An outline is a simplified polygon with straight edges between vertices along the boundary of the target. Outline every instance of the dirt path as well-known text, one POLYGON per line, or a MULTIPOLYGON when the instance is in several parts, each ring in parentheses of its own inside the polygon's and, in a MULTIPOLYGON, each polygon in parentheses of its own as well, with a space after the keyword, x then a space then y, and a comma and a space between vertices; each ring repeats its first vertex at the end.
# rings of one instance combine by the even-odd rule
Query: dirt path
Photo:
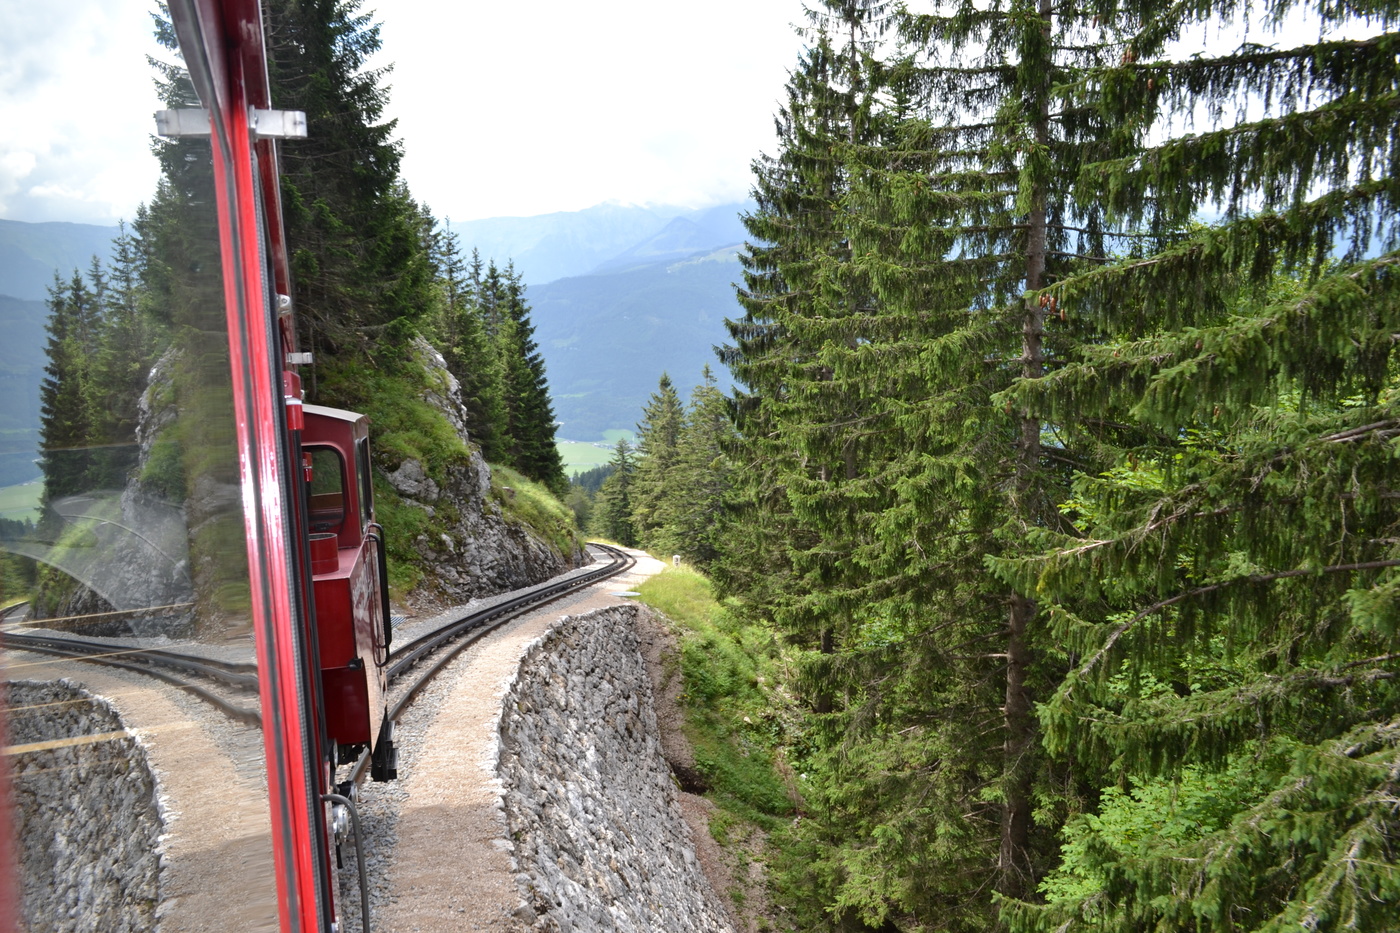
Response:
POLYGON ((506 828, 495 771, 500 701, 527 645, 545 633, 559 618, 627 601, 617 595, 663 569, 663 564, 638 551, 638 564, 627 575, 592 586, 512 622, 459 657, 445 676, 451 679, 428 724, 404 723, 400 732, 418 732, 432 737, 400 773, 402 799, 397 808, 395 842, 389 862, 388 887, 393 899, 373 924, 380 933, 453 933, 466 930, 509 931, 525 929, 513 913, 521 902, 505 840, 506 828))

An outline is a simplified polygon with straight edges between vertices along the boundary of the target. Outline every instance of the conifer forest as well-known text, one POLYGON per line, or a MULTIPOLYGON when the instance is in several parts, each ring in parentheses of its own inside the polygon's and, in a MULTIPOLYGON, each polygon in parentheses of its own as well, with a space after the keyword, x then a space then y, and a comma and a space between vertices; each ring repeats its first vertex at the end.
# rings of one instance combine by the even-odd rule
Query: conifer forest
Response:
MULTIPOLYGON (((565 497, 586 530, 701 569, 753 651, 778 660, 755 684, 774 711, 750 729, 752 755, 780 772, 785 791, 760 814, 775 923, 800 931, 1213 933, 1400 930, 1400 32, 1397 0, 1155 2, 1151 0, 813 0, 793 8, 807 42, 781 93, 773 147, 753 160, 753 199, 729 337, 700 386, 675 386, 666 374, 609 465, 568 485, 556 446, 549 390, 520 275, 472 253, 407 190, 382 74, 366 67, 378 30, 358 0, 267 0, 278 106, 308 112, 311 138, 284 149, 282 186, 304 346, 318 358, 310 399, 370 413, 388 456, 433 458, 434 431, 414 403, 429 386, 409 347, 425 340, 461 385, 481 453, 565 497)), ((45 460, 47 498, 113 485, 132 465, 119 460, 146 372, 165 354, 188 385, 218 349, 201 346, 196 300, 173 289, 161 261, 192 238, 181 177, 208 168, 159 142, 166 181, 118 241, 112 264, 54 281, 43 446, 97 451, 45 460)), ((193 105, 189 83, 173 70, 162 78, 171 105, 193 105)), ((385 491, 388 532, 428 520, 398 512, 385 491)), ((178 486, 195 466, 170 451, 168 483, 178 486)))
POLYGON ((602 511, 630 501, 630 521, 608 529, 705 567, 732 612, 763 623, 794 659, 784 683, 802 712, 778 751, 802 777, 798 819, 783 832, 773 877, 798 930, 1216 931, 1400 929, 1400 649, 1399 294, 1400 45, 1395 4, 949 2, 910 7, 870 0, 813 3, 807 51, 791 70, 774 149, 757 159, 740 306, 720 354, 740 386, 726 402, 731 421, 701 428, 714 402, 701 392, 684 414, 664 378, 639 427, 638 450, 617 452, 602 511), (1305 20, 1303 44, 1283 44, 1270 27, 1305 20))

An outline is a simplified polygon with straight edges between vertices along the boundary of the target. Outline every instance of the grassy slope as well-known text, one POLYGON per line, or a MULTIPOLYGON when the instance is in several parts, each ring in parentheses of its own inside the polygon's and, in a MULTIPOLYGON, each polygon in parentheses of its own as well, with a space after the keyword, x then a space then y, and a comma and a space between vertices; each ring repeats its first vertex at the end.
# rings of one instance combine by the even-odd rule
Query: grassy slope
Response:
POLYGON ((744 623, 714 600, 708 579, 685 567, 666 570, 639 586, 641 600, 670 619, 678 636, 687 736, 695 750, 696 764, 709 786, 704 796, 717 807, 710 819, 711 833, 728 854, 736 878, 727 893, 754 930, 772 929, 775 920, 756 903, 748 866, 767 857, 770 836, 781 833, 794 815, 795 780, 783 765, 783 749, 796 728, 798 716, 789 699, 774 690, 784 655, 768 630, 744 623))
MULTIPOLYGON (((457 516, 440 502, 434 515, 401 499, 384 476, 409 459, 420 461, 429 477, 442 486, 450 465, 466 463, 472 452, 438 410, 422 399, 428 391, 446 393, 442 375, 406 360, 392 371, 347 363, 323 373, 320 395, 329 404, 365 413, 370 417, 371 445, 375 465, 374 488, 377 514, 386 531, 390 563, 390 584, 396 598, 411 590, 432 572, 413 544, 420 534, 436 539, 457 516)), ((571 512, 542 487, 503 467, 492 467, 492 499, 507 521, 531 527, 537 536, 567 555, 579 538, 571 512), (501 491, 504 486, 517 491, 512 495, 501 491)))

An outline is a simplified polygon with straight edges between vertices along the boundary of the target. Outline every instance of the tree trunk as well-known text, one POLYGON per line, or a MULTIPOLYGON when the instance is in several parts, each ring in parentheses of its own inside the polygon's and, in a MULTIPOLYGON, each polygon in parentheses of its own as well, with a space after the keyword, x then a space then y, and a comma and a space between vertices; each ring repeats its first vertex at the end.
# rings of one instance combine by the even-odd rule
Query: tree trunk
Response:
MULTIPOLYGON (((1027 674, 1033 658, 1029 631, 1037 612, 1037 601, 1021 593, 1011 594, 1007 632, 1004 720, 1003 803, 997 888, 1005 897, 1020 898, 1032 890, 1034 882, 1029 849, 1033 782, 1033 752, 1036 740, 1036 726, 1027 674)), ((1013 510, 1026 529, 1036 525, 1035 482, 1039 468, 1041 423, 1030 412, 1022 411, 1017 435, 1013 510)), ((1034 179, 1027 234, 1025 290, 1033 293, 1044 287, 1048 239, 1045 181, 1034 179)), ((1044 371, 1043 343, 1045 311, 1036 297, 1027 299, 1023 319, 1022 378, 1040 379, 1044 371)), ((1037 148, 1049 144, 1049 87, 1035 88, 1038 104, 1033 132, 1037 148)), ((1045 85, 1050 82, 1050 41, 1052 9, 1049 0, 1040 0, 1042 69, 1045 85)))

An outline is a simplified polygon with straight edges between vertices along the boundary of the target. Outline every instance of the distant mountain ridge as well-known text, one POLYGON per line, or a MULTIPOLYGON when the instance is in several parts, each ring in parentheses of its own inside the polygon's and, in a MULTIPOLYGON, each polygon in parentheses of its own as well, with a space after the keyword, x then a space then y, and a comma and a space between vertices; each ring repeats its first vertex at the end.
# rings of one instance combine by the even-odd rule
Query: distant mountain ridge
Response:
MULTIPOLYGON (((613 429, 632 429, 664 370, 685 394, 698 381, 705 364, 721 372, 712 347, 728 339, 723 319, 740 315, 732 286, 742 276, 736 253, 745 236, 739 215, 753 205, 729 204, 700 210, 603 205, 583 211, 452 224, 467 251, 474 245, 502 266, 511 258, 523 275, 563 437, 594 441, 613 429)), ((37 391, 43 372, 47 291, 57 270, 64 277, 88 268, 94 254, 106 263, 117 228, 67 223, 26 223, 0 219, 0 297, 0 326, 8 339, 0 353, 0 380, 8 397, 25 400, 0 431, 11 433, 0 447, 0 486, 33 477, 38 422, 37 391)))
POLYGON ((639 206, 608 203, 583 210, 517 218, 494 218, 449 224, 467 254, 475 247, 484 260, 494 260, 499 267, 511 261, 528 284, 541 285, 566 277, 577 276, 635 263, 657 261, 742 242, 745 234, 738 215, 753 206, 748 203, 734 203, 699 209, 659 206, 639 206))
POLYGON ((682 258, 633 263, 609 272, 566 278, 529 288, 527 296, 545 364, 561 438, 588 441, 601 439, 608 430, 634 428, 663 371, 669 375, 684 398, 699 381, 706 364, 727 390, 727 375, 713 349, 729 339, 724 320, 742 315, 733 290, 743 271, 738 260, 739 244, 714 250, 691 253, 682 258))
POLYGON ((94 254, 105 264, 110 256, 112 239, 119 233, 117 227, 61 222, 29 223, 0 219, 0 294, 27 300, 44 300, 56 272, 67 279, 75 269, 86 271, 94 254))

